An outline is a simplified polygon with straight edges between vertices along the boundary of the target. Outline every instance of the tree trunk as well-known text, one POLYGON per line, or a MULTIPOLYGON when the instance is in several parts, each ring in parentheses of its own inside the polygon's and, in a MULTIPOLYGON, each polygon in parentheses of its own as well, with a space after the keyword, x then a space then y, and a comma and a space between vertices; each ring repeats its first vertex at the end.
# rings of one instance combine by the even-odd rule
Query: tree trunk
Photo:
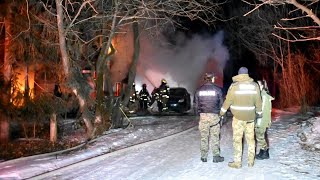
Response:
MULTIPOLYGON (((69 71, 70 66, 69 57, 67 50, 66 35, 64 23, 63 21, 64 17, 62 5, 62 1, 60 0, 56 0, 57 16, 57 22, 59 38, 59 41, 61 56, 64 72, 67 80, 71 77, 68 76, 72 75, 69 71)), ((82 110, 84 110, 86 114, 86 112, 85 110, 87 109, 86 102, 83 97, 81 97, 77 90, 78 89, 73 88, 73 91, 77 97, 82 110)), ((83 118, 84 121, 87 129, 88 138, 92 138, 91 137, 93 131, 93 127, 91 122, 90 119, 86 118, 83 118)))
POLYGON ((272 92, 272 96, 273 94, 276 99, 277 97, 276 98, 277 93, 278 83, 277 73, 278 67, 278 63, 275 62, 274 64, 273 73, 273 83, 272 92))
POLYGON ((111 105, 113 101, 112 87, 111 82, 110 67, 107 66, 107 62, 110 61, 111 57, 114 52, 113 50, 110 54, 106 54, 108 47, 112 47, 111 42, 111 41, 113 37, 113 33, 111 33, 107 44, 103 45, 98 59, 97 67, 96 96, 96 112, 94 132, 96 134, 94 135, 101 134, 111 126, 111 115, 113 106, 111 105), (104 88, 104 83, 107 83, 106 88, 106 93, 105 95, 104 88))
POLYGON ((9 82, 11 78, 12 74, 12 55, 10 50, 11 38, 12 34, 11 33, 11 23, 10 18, 4 18, 5 26, 5 42, 4 59, 4 71, 3 69, 4 75, 4 80, 7 82, 9 82))
POLYGON ((63 11, 62 4, 61 0, 56 0, 57 18, 57 24, 58 28, 59 40, 60 49, 61 57, 63 65, 64 72, 66 76, 67 78, 69 74, 69 57, 67 51, 66 37, 65 30, 64 21, 63 23, 64 16, 63 11))
POLYGON ((139 26, 137 21, 135 21, 132 26, 133 30, 134 52, 133 53, 132 62, 128 72, 128 85, 125 91, 125 97, 122 104, 125 106, 127 106, 128 102, 129 102, 130 94, 132 87, 132 85, 135 79, 136 73, 136 68, 139 57, 140 49, 139 29, 139 26))
POLYGON ((9 140, 9 123, 7 117, 2 113, 0 113, 0 144, 7 144, 9 140))
POLYGON ((91 123, 90 111, 89 111, 87 103, 86 103, 84 98, 79 95, 75 89, 74 92, 79 101, 80 109, 81 114, 82 112, 82 118, 84 122, 86 127, 86 131, 87 137, 88 139, 92 139, 93 138, 93 134, 94 130, 92 122, 91 123))
POLYGON ((22 124, 24 135, 25 139, 26 138, 30 137, 28 135, 28 130, 26 122, 23 121, 22 124))
POLYGON ((123 126, 123 116, 122 112, 123 113, 120 106, 121 102, 121 97, 117 97, 115 100, 114 106, 112 114, 112 120, 113 120, 112 122, 113 128, 122 128, 123 126))
POLYGON ((57 139, 57 122, 56 113, 54 113, 51 115, 50 122, 50 140, 52 143, 56 143, 57 139))
MULTIPOLYGON (((127 106, 128 102, 129 102, 130 94, 132 87, 132 85, 135 79, 136 73, 136 68, 139 57, 140 49, 139 29, 139 25, 137 21, 136 21, 132 23, 133 35, 133 43, 134 50, 132 58, 132 62, 128 72, 128 86, 126 87, 124 95, 125 95, 123 100, 122 101, 123 106, 127 106)), ((112 123, 114 128, 119 128, 123 126, 123 116, 120 105, 120 101, 116 101, 114 110, 113 111, 113 123, 112 123)))
MULTIPOLYGON (((4 18, 5 31, 5 35, 4 56, 4 63, 3 67, 4 83, 4 94, 2 94, 3 102, 5 106, 9 104, 10 100, 10 95, 12 71, 12 61, 13 55, 10 50, 10 46, 12 33, 11 29, 12 15, 10 9, 10 7, 7 7, 8 10, 7 17, 4 18)), ((5 114, 1 114, 0 121, 0 137, 1 143, 7 143, 9 140, 9 133, 10 135, 9 126, 9 122, 8 118, 5 114)))
POLYGON ((33 138, 37 137, 36 136, 36 122, 34 122, 33 125, 33 138))
MULTIPOLYGON (((106 64, 111 60, 111 56, 115 53, 114 49, 112 45, 112 39, 114 36, 117 27, 116 23, 118 11, 118 3, 119 2, 115 1, 115 7, 114 9, 112 23, 109 36, 106 44, 102 45, 100 53, 97 62, 96 71, 97 69, 97 80, 96 89, 97 93, 96 100, 97 98, 96 111, 95 123, 94 134, 101 134, 111 126, 111 119, 113 107, 113 94, 111 80, 110 67, 106 64), (104 82, 107 83, 106 88, 106 94, 103 93, 104 82), (111 48, 111 53, 107 53, 109 48, 111 48)), ((102 40, 106 41, 106 37, 102 40)))

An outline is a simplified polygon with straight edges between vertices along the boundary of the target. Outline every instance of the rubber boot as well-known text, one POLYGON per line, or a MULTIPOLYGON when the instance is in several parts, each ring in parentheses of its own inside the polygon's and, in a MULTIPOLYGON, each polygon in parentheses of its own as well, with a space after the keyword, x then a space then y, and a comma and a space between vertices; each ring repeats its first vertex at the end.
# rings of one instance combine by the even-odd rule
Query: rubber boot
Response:
POLYGON ((224 157, 218 156, 213 156, 213 161, 214 163, 223 162, 224 161, 224 157))
POLYGON ((238 169, 241 168, 242 164, 241 166, 241 162, 229 162, 228 165, 229 167, 238 169))
POLYGON ((261 149, 258 155, 256 155, 256 159, 261 160, 265 159, 269 159, 269 149, 263 150, 261 149))
POLYGON ((266 149, 262 155, 262 158, 265 159, 269 159, 269 149, 266 149))
POLYGON ((257 159, 261 160, 261 157, 264 151, 265 150, 260 149, 259 153, 256 155, 256 159, 257 159))
POLYGON ((207 158, 203 158, 202 156, 201 161, 203 162, 207 162, 207 158))

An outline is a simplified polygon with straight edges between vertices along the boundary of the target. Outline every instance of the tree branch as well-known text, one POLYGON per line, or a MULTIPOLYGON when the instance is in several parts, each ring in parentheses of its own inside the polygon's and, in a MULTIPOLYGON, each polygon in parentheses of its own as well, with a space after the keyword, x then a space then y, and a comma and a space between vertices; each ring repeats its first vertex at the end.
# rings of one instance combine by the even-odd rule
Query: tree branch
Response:
POLYGON ((313 13, 311 9, 309 9, 296 1, 297 0, 288 0, 287 2, 294 5, 295 6, 300 9, 304 12, 308 14, 308 16, 314 20, 314 22, 320 26, 320 19, 313 13))

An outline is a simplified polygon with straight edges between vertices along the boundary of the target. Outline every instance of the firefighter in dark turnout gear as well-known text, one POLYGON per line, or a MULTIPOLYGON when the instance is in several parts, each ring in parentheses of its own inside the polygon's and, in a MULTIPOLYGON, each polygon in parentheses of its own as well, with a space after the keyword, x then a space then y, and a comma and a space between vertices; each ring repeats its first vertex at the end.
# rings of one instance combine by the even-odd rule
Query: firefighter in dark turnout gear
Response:
POLYGON ((213 73, 206 73, 205 78, 206 83, 201 86, 201 87, 197 89, 194 98, 194 106, 196 115, 200 115, 199 127, 201 139, 200 143, 201 161, 207 162, 207 158, 209 149, 210 146, 212 148, 213 160, 215 163, 224 161, 224 157, 220 157, 220 127, 221 129, 220 123, 219 112, 223 102, 223 96, 221 88, 214 84, 215 76, 213 73))
POLYGON ((148 106, 149 101, 150 103, 151 98, 149 93, 147 89, 147 85, 145 84, 142 85, 142 89, 139 93, 139 96, 140 110, 144 110, 143 111, 147 110, 148 106))
POLYGON ((167 81, 164 79, 162 79, 161 82, 161 84, 158 89, 159 96, 158 103, 158 108, 159 112, 167 111, 168 109, 169 92, 170 89, 168 85, 167 86, 167 81))
POLYGON ((151 103, 150 101, 149 106, 153 106, 152 105, 156 100, 158 103, 159 95, 158 88, 154 87, 153 91, 151 93, 151 103))
POLYGON ((133 83, 130 93, 130 96, 128 105, 129 111, 130 113, 134 113, 137 109, 137 92, 135 88, 135 83, 133 83))

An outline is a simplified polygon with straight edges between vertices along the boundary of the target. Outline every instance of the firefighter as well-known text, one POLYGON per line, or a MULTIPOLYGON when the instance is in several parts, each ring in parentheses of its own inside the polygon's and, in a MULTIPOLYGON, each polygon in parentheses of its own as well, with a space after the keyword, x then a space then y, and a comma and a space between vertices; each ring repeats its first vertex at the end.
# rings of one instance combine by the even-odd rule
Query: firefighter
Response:
POLYGON ((134 113, 136 110, 137 94, 137 92, 135 88, 135 83, 133 83, 130 93, 130 96, 128 105, 129 111, 130 113, 134 113))
POLYGON ((168 111, 168 107, 169 93, 169 89, 170 91, 168 84, 167 86, 167 81, 164 79, 162 79, 161 82, 161 84, 158 89, 159 93, 158 106, 159 113, 160 112, 168 111))
POLYGON ((144 111, 146 111, 148 107, 148 103, 150 102, 151 98, 149 93, 147 89, 147 85, 145 84, 142 85, 142 89, 139 93, 139 97, 140 109, 144 111))
POLYGON ((155 101, 159 102, 158 101, 159 97, 159 93, 158 88, 154 87, 153 91, 151 93, 151 100, 149 104, 149 106, 152 106, 155 101))

